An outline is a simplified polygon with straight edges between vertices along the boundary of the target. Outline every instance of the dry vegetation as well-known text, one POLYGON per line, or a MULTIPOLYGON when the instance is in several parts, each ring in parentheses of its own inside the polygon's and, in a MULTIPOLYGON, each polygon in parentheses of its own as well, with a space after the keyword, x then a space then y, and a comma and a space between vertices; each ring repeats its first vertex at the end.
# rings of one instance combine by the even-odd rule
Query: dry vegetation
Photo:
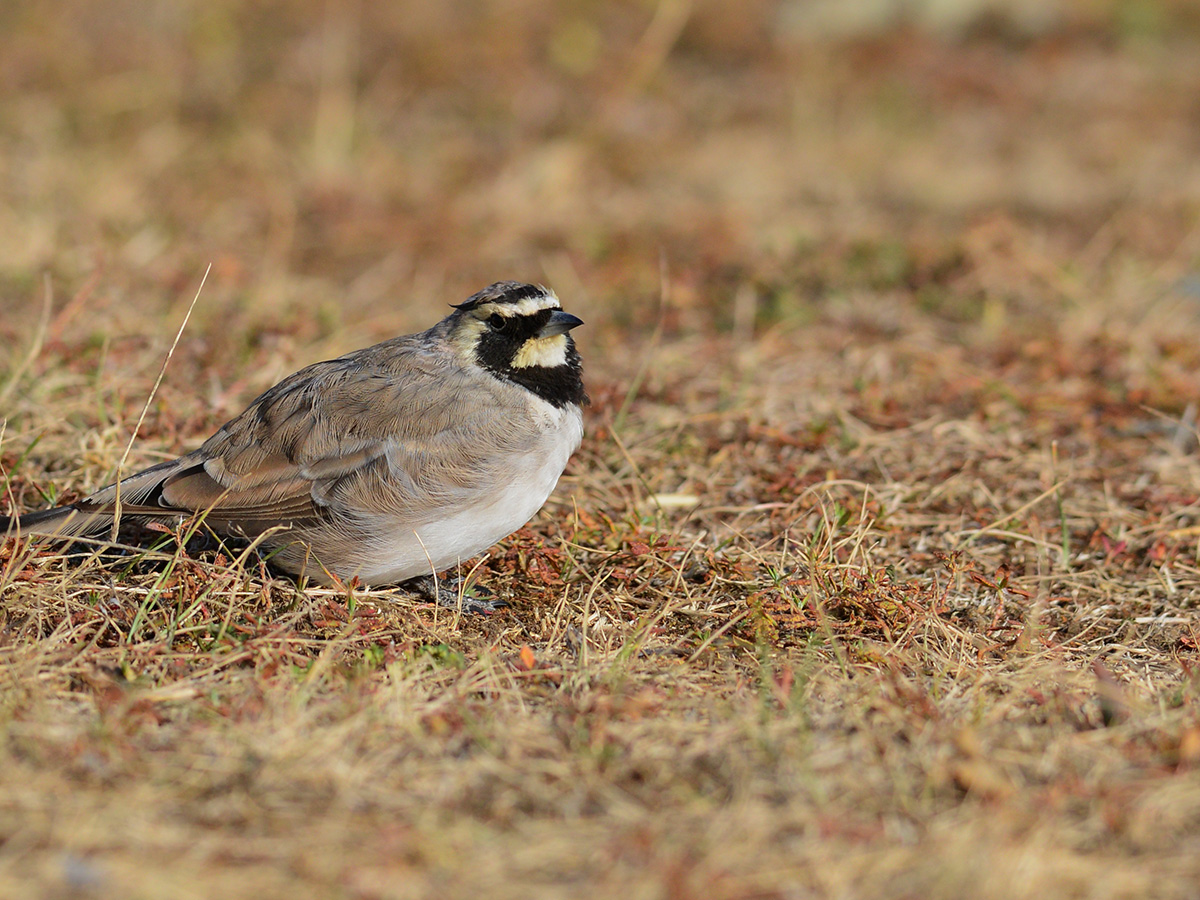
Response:
POLYGON ((1200 703, 1196 680, 1200 576, 1200 470, 1194 421, 1200 390, 1200 25, 1187 2, 911 3, 902 22, 882 4, 698 0, 375 4, 6 0, 0 7, 0 510, 38 508, 111 480, 205 266, 214 267, 126 462, 139 467, 193 446, 256 393, 299 365, 435 321, 449 303, 500 277, 545 281, 589 324, 579 332, 593 398, 586 441, 547 509, 478 564, 477 578, 512 604, 498 615, 461 618, 396 592, 311 590, 265 572, 257 558, 156 534, 123 549, 5 545, 0 550, 0 897, 76 897, 1185 898, 1200 894, 1200 703))

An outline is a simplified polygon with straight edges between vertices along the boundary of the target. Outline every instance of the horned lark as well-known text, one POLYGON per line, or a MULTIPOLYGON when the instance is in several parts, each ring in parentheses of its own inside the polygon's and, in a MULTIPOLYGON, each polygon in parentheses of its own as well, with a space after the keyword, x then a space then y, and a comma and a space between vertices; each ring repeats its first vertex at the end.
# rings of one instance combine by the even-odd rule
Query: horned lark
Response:
POLYGON ((581 407, 587 403, 579 356, 569 332, 582 320, 562 310, 553 291, 527 284, 500 281, 470 297, 434 327, 301 369, 261 395, 192 453, 124 478, 69 506, 0 519, 0 532, 76 536, 111 529, 115 515, 140 520, 177 520, 198 515, 219 534, 258 538, 276 566, 326 584, 356 576, 366 584, 388 585, 443 571, 477 554, 525 524, 546 501, 583 434, 581 407))

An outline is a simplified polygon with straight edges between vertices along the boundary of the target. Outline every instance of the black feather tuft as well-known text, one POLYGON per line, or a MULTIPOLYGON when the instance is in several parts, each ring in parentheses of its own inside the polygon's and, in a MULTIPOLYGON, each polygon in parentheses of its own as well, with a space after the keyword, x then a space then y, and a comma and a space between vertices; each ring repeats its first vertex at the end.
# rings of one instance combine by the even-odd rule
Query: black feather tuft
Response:
POLYGON ((485 303, 515 303, 525 299, 534 298, 544 296, 548 293, 544 287, 515 281, 503 281, 494 283, 476 293, 460 304, 450 304, 453 308, 461 310, 471 310, 485 303))

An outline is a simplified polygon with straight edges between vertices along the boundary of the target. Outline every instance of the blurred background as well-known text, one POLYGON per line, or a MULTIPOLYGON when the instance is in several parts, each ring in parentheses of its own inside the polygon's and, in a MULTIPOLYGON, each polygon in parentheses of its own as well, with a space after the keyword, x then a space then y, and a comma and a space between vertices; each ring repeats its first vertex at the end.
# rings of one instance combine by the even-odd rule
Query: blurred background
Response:
MULTIPOLYGON (((21 358, 50 299, 49 327, 23 384, 72 366, 136 401, 144 394, 208 263, 213 267, 173 369, 185 390, 208 385, 200 406, 173 409, 202 428, 300 363, 437 320, 449 304, 500 278, 546 282, 593 327, 580 335, 599 399, 634 378, 652 332, 666 354, 647 376, 652 388, 675 365, 683 382, 698 376, 697 358, 742 362, 903 337, 939 351, 977 336, 1100 333, 1169 293, 1162 322, 1192 316, 1200 191, 1200 8, 1182 0, 739 0, 404 2, 33 2, 7 0, 0 8, 0 346, 21 358)), ((1120 371, 1140 398, 1179 407, 1178 383, 1152 398, 1151 379, 1120 371)), ((66 376, 43 383, 47 403, 78 387, 66 376)), ((849 377, 871 379, 870 360, 857 360, 849 377)), ((1183 385, 1194 354, 1177 347, 1183 385)), ((821 388, 821 370, 800 375, 821 388)))

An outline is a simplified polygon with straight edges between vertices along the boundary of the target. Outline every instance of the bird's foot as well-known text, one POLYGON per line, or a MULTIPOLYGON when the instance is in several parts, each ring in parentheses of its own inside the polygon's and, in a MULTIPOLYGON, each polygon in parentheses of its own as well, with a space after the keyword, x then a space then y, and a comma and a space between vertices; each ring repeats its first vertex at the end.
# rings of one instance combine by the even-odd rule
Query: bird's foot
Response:
POLYGON ((405 582, 404 586, 424 599, 449 609, 466 613, 491 613, 507 607, 507 603, 500 599, 491 597, 491 592, 478 585, 464 586, 464 579, 458 576, 436 577, 428 574, 405 582))

